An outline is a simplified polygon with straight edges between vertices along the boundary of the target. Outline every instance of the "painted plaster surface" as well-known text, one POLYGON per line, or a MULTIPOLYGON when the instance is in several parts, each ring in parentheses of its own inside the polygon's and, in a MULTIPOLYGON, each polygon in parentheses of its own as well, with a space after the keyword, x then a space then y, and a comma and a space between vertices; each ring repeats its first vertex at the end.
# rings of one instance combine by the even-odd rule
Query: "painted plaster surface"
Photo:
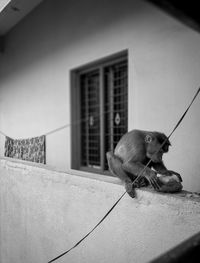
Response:
MULTIPOLYGON (((106 213, 114 203, 124 192, 124 188, 120 185, 49 170, 35 165, 27 165, 23 163, 0 159, 0 263, 44 263, 68 249, 83 237, 106 213)), ((200 223, 200 198, 196 195, 185 193, 169 195, 156 193, 150 190, 137 190, 137 199, 131 199, 127 194, 123 198, 101 225, 81 244, 67 255, 56 262, 80 263, 99 263, 124 262, 145 263, 181 242, 199 231, 200 223)))
MULTIPOLYGON (((128 124, 129 130, 134 128, 148 130, 157 130, 169 134, 185 110, 199 86, 200 80, 200 34, 191 29, 146 1, 136 0, 103 0, 99 1, 89 0, 63 0, 57 1, 50 0, 44 1, 17 25, 6 37, 6 45, 5 52, 0 54, 0 130, 12 138, 21 139, 39 136, 67 124, 71 123, 71 94, 70 75, 71 70, 114 54, 124 50, 128 51, 129 72, 128 87, 128 124)), ((193 105, 179 128, 173 135, 171 139, 172 146, 165 158, 166 165, 171 170, 177 171, 183 176, 184 189, 191 191, 200 191, 199 173, 200 169, 199 156, 199 138, 200 124, 199 120, 200 102, 199 97, 193 105)), ((47 164, 66 171, 71 168, 71 129, 67 128, 46 137, 47 164)), ((0 156, 4 156, 4 149, 5 137, 0 135, 0 156)))

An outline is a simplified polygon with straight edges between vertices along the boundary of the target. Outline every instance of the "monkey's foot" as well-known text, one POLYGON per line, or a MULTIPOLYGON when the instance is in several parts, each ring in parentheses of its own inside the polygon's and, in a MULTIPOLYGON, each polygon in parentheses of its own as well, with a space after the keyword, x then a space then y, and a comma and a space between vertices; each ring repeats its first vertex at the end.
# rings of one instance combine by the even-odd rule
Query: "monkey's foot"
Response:
POLYGON ((137 197, 136 196, 136 194, 134 184, 133 186, 132 182, 128 182, 130 183, 125 183, 125 187, 126 191, 131 198, 137 197))

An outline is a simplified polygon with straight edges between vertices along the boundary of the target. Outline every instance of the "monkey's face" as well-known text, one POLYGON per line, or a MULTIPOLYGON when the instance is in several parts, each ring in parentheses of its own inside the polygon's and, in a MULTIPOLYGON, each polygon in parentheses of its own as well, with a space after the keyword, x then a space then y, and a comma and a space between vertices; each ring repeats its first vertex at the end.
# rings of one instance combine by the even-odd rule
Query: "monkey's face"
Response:
POLYGON ((145 139, 146 145, 146 156, 154 162, 157 163, 162 162, 162 158, 164 153, 168 152, 169 147, 170 143, 169 141, 165 141, 167 142, 162 146, 163 143, 166 138, 165 136, 164 140, 161 140, 160 137, 157 136, 153 134, 151 135, 147 135, 145 139))
POLYGON ((162 161, 163 152, 162 151, 156 152, 157 151, 153 152, 149 151, 149 153, 147 150, 146 156, 150 159, 155 163, 163 162, 162 161))

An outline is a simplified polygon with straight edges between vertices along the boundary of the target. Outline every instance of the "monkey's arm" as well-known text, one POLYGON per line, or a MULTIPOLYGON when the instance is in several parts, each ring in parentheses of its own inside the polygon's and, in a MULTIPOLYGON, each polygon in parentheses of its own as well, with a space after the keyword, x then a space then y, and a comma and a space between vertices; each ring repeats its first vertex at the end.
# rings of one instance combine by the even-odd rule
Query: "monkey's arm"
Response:
POLYGON ((153 187, 154 189, 159 190, 161 188, 161 184, 157 176, 157 174, 156 172, 152 170, 148 167, 145 168, 145 167, 146 166, 139 162, 138 162, 129 161, 122 164, 122 168, 126 171, 137 176, 140 175, 146 178, 153 187))
POLYGON ((151 164, 152 166, 156 171, 157 172, 161 174, 166 174, 168 171, 163 162, 155 163, 152 162, 151 164))

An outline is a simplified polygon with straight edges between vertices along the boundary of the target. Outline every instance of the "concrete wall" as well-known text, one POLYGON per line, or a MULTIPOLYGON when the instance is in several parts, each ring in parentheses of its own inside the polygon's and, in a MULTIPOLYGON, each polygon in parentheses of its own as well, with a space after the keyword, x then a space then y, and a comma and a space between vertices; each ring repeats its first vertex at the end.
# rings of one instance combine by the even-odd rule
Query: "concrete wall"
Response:
MULTIPOLYGON (((158 130, 169 134, 189 103, 200 82, 200 35, 153 6, 141 0, 109 1, 105 0, 99 1, 86 0, 82 1, 58 1, 49 0, 44 2, 16 26, 8 35, 6 39, 6 49, 0 60, 0 129, 13 138, 24 138, 37 136, 70 122, 70 83, 69 78, 71 69, 123 50, 128 48, 129 58, 129 129, 136 128, 150 130, 158 130)), ((170 169, 179 171, 183 177, 185 190, 200 191, 199 168, 200 168, 199 159, 200 153, 198 144, 200 127, 199 117, 200 105, 198 98, 184 121, 171 139, 173 147, 165 160, 170 169)), ((63 170, 70 170, 70 130, 69 128, 47 137, 47 163, 63 170)), ((0 150, 3 156, 4 136, 0 136, 1 141, 0 150)))
MULTIPOLYGON (((122 185, 113 184, 43 169, 35 166, 28 166, 21 163, 12 162, 0 159, 0 263, 46 263, 68 249, 81 239, 86 233, 92 229, 124 192, 122 185)), ((132 199, 126 194, 111 213, 99 227, 82 243, 68 254, 55 262, 86 263, 107 263, 114 262, 118 263, 125 262, 143 263, 151 260, 199 231, 200 217, 200 197, 190 197, 185 193, 174 195, 159 194, 149 191, 137 190, 137 199, 132 199)))

